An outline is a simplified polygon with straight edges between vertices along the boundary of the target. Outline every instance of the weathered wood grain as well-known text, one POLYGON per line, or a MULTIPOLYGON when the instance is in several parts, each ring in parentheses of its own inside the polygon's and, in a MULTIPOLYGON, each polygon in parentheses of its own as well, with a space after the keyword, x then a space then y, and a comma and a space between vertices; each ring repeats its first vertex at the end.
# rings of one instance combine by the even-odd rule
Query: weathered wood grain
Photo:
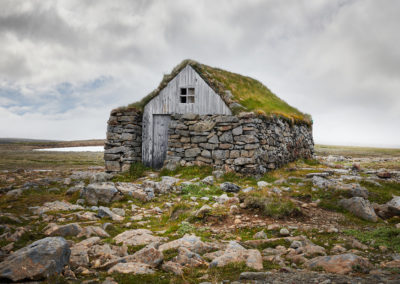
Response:
POLYGON ((170 115, 164 115, 154 114, 153 117, 153 148, 152 167, 157 169, 162 167, 166 156, 168 144, 168 128, 170 120, 170 115))

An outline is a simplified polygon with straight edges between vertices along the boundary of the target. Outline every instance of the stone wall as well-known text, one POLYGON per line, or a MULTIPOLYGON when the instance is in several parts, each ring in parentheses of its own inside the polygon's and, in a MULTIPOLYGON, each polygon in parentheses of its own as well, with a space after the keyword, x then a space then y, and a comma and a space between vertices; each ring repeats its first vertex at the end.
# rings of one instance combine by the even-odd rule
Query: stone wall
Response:
POLYGON ((116 109, 111 112, 107 128, 107 139, 105 145, 105 149, 104 156, 106 171, 111 172, 117 172, 129 170, 130 165, 135 162, 141 162, 142 150, 142 113, 133 108, 128 108, 124 109, 116 109))
POLYGON ((312 135, 312 128, 306 125, 291 125, 282 119, 276 118, 261 118, 252 113, 242 113, 237 116, 217 115, 175 114, 171 116, 171 121, 169 130, 168 151, 165 163, 166 167, 173 167, 179 164, 183 166, 194 165, 208 165, 228 171, 234 171, 253 174, 264 173, 268 170, 276 168, 302 157, 309 158, 313 156, 314 145, 312 135))

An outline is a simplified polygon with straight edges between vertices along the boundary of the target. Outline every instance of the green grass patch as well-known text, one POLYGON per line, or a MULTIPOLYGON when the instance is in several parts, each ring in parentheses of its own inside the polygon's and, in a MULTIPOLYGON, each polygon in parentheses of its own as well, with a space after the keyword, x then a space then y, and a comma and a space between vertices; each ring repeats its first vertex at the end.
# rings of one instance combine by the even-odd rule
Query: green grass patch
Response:
POLYGON ((186 203, 182 202, 181 202, 173 205, 169 212, 169 219, 175 221, 181 221, 186 219, 190 214, 190 213, 193 209, 193 207, 186 203))
POLYGON ((237 263, 231 263, 223 267, 217 267, 209 268, 208 271, 209 276, 209 281, 213 283, 217 283, 218 281, 227 280, 234 281, 239 279, 240 273, 247 271, 257 271, 249 267, 248 268, 244 262, 241 262, 237 263))
POLYGON ((139 178, 144 177, 146 172, 150 170, 151 169, 145 166, 140 162, 137 162, 130 165, 129 171, 123 173, 118 175, 112 179, 115 182, 131 182, 136 180, 139 178))
POLYGON ((267 248, 276 248, 278 246, 283 246, 287 248, 290 246, 290 241, 288 241, 282 238, 283 239, 280 239, 268 242, 263 243, 257 246, 256 249, 261 250, 263 250, 267 248))
POLYGON ((393 250, 398 253, 400 252, 400 230, 392 227, 380 227, 375 229, 362 231, 358 229, 359 230, 347 230, 343 233, 356 237, 360 241, 366 244, 377 248, 380 246, 385 246, 393 250))
POLYGON ((273 218, 277 218, 292 217, 301 215, 301 210, 295 205, 293 201, 285 197, 275 196, 263 196, 261 191, 257 192, 251 192, 247 194, 241 195, 241 197, 246 205, 247 208, 255 209, 265 216, 269 216, 273 218))
MULTIPOLYGON (((114 273, 111 275, 116 282, 120 284, 129 284, 133 283, 148 284, 170 284, 172 279, 172 278, 176 278, 170 274, 162 272, 155 272, 157 273, 144 275, 138 274, 126 274, 114 273)), ((182 283, 184 282, 179 282, 182 283)))
POLYGON ((178 255, 178 250, 177 248, 174 248, 170 249, 163 251, 164 258, 164 262, 172 260, 172 259, 178 255))
POLYGON ((400 196, 400 183, 390 182, 380 182, 381 186, 379 186, 373 183, 366 181, 361 181, 360 184, 369 190, 370 194, 368 199, 372 202, 375 202, 381 204, 385 203, 391 200, 393 195, 395 195, 400 196))
POLYGON ((175 176, 179 175, 180 178, 187 179, 199 178, 202 179, 208 176, 212 175, 212 171, 213 171, 212 167, 208 166, 191 166, 185 167, 179 166, 174 170, 162 169, 160 172, 160 176, 175 176))
POLYGON ((181 193, 183 196, 188 195, 186 196, 203 197, 216 195, 220 195, 224 193, 219 187, 215 186, 209 186, 207 191, 204 186, 193 184, 189 184, 191 185, 185 185, 181 187, 181 193))

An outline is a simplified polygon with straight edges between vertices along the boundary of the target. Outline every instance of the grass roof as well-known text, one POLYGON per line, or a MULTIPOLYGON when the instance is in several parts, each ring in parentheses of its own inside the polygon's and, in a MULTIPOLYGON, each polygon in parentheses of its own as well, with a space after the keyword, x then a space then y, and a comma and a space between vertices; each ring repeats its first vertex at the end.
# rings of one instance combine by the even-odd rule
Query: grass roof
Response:
POLYGON ((164 78, 156 89, 140 101, 129 105, 129 107, 133 107, 142 110, 146 104, 158 94, 185 66, 190 65, 216 93, 220 95, 225 102, 235 114, 241 111, 251 111, 261 116, 277 116, 285 119, 293 123, 304 123, 310 125, 312 124, 311 116, 303 113, 288 104, 273 93, 265 86, 260 82, 252 78, 235 73, 201 64, 192 60, 185 60, 174 68, 170 74, 164 75, 164 78))

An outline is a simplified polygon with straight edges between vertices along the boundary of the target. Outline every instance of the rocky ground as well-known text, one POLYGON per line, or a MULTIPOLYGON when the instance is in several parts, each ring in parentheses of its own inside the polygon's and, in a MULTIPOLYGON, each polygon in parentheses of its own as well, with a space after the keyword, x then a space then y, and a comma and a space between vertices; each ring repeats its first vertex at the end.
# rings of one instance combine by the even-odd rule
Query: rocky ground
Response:
POLYGON ((313 160, 299 161, 260 177, 249 177, 215 171, 206 167, 188 167, 170 171, 152 172, 136 164, 130 173, 119 175, 105 174, 103 167, 88 167, 84 170, 65 169, 39 170, 4 170, 0 172, 0 282, 40 280, 49 283, 315 283, 400 283, 400 190, 400 157, 350 157, 323 155, 313 160))

